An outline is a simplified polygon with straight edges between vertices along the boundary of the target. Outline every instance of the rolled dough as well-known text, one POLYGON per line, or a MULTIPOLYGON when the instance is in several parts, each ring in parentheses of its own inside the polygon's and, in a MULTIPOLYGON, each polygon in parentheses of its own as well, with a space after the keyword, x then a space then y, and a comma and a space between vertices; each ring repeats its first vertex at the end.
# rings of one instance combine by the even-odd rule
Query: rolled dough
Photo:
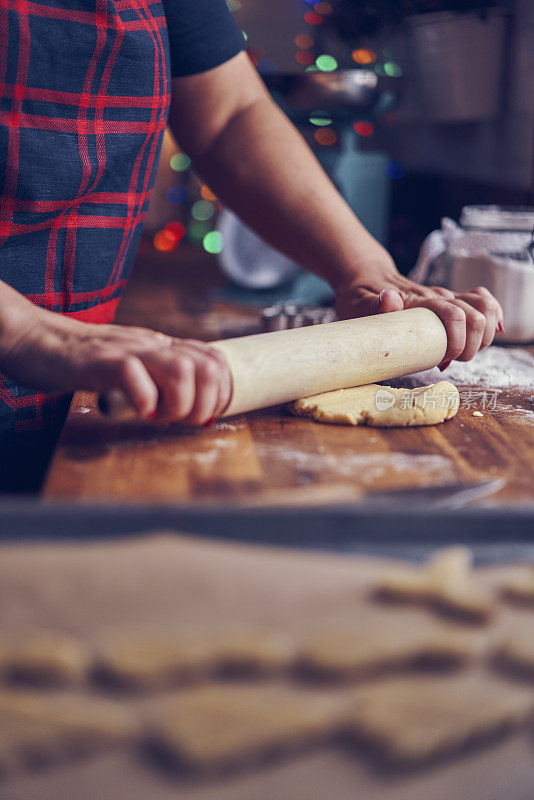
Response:
POLYGON ((435 384, 414 389, 396 388, 374 384, 324 393, 300 399, 290 405, 290 411, 297 415, 310 417, 317 421, 336 424, 363 425, 382 427, 433 425, 454 417, 458 411, 460 398, 456 386, 446 381, 441 381, 435 384))

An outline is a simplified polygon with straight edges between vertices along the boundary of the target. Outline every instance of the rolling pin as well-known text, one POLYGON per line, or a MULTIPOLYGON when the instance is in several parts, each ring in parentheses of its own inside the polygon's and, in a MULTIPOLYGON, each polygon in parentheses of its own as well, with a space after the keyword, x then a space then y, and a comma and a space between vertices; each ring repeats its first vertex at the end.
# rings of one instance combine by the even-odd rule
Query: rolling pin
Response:
MULTIPOLYGON (((231 372, 233 385, 231 401, 222 415, 226 417, 292 401, 304 397, 328 391, 368 384, 431 368, 441 363, 446 353, 447 339, 444 325, 435 313, 424 307, 379 315, 234 338, 210 343, 225 355, 231 372)), ((114 418, 131 418, 136 415, 123 393, 117 389, 100 396, 99 406, 103 412, 114 418)))

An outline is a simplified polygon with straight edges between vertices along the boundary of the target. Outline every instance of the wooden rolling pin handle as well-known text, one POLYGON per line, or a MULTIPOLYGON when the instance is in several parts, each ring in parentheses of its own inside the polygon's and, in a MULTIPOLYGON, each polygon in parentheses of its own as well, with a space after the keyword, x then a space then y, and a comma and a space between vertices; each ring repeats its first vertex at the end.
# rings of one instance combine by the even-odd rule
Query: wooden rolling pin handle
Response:
MULTIPOLYGON (((226 356, 232 376, 233 388, 231 401, 222 416, 229 416, 284 403, 318 393, 372 383, 435 367, 443 360, 447 347, 447 335, 443 324, 435 313, 425 308, 415 308, 375 316, 241 337, 211 343, 226 356)), ((122 392, 114 390, 100 397, 99 408, 114 419, 130 419, 138 416, 122 392)))

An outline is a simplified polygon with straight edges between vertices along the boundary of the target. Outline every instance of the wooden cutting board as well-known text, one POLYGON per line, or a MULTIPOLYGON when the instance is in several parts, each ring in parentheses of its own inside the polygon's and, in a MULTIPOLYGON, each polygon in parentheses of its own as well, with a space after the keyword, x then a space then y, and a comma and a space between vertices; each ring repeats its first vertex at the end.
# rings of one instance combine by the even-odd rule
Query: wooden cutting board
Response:
POLYGON ((534 480, 534 423, 525 420, 532 401, 516 392, 501 392, 495 409, 483 411, 483 417, 474 417, 471 409, 461 409, 455 419, 437 426, 408 429, 376 429, 326 425, 290 416, 282 408, 270 409, 218 422, 212 429, 195 429, 177 425, 157 426, 153 423, 115 423, 103 418, 95 408, 94 395, 77 393, 44 487, 45 498, 59 500, 193 503, 213 501, 313 504, 319 497, 328 502, 356 499, 361 493, 503 478, 506 486, 489 500, 506 504, 531 503, 534 480))
MULTIPOLYGON (((180 425, 157 426, 152 423, 112 423, 97 413, 93 395, 77 393, 44 487, 44 496, 51 500, 193 503, 214 502, 289 504, 304 506, 315 503, 353 500, 365 492, 503 478, 507 485, 488 501, 506 504, 531 503, 534 480, 534 418, 531 393, 507 390, 499 393, 495 408, 485 409, 482 417, 473 417, 473 408, 462 408, 455 419, 438 426, 410 429, 377 429, 322 425, 306 419, 296 419, 278 407, 217 423, 212 429, 188 429, 180 425)), ((221 282, 208 256, 185 250, 178 255, 141 254, 119 309, 118 322, 152 327, 172 335, 210 340, 259 331, 259 310, 208 296, 209 287, 221 282)))
MULTIPOLYGON (((44 626, 64 629, 92 642, 118 631, 197 624, 224 628, 236 622, 271 626, 298 633, 328 620, 334 625, 341 620, 364 619, 371 625, 378 624, 378 612, 366 595, 376 576, 384 571, 384 563, 371 559, 222 544, 171 534, 115 543, 8 546, 0 547, 0 631, 44 626)), ((466 756, 427 770, 395 776, 379 774, 366 757, 330 745, 264 767, 221 779, 189 781, 157 772, 132 752, 112 754, 0 783, 1 800, 92 800, 96 797, 117 800, 260 800, 305 800, 331 797, 340 800, 364 800, 450 800, 453 796, 477 800, 531 800, 534 783, 534 742, 529 734, 523 733, 466 756)), ((421 608, 387 609, 405 623, 422 626, 434 623, 434 616, 421 608)), ((483 573, 480 580, 494 581, 497 574, 496 567, 483 573)))

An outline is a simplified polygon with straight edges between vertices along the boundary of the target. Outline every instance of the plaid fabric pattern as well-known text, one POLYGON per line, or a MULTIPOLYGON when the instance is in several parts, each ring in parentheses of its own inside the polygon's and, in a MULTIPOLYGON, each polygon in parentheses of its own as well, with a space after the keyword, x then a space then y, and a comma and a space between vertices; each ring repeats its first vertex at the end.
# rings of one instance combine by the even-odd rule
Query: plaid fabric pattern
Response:
MULTIPOLYGON (((163 4, 149 0, 37 0, 0 0, 0 277, 39 306, 86 321, 111 322, 137 250, 168 113, 170 80, 169 46, 163 4)), ((59 395, 32 392, 0 376, 0 431, 38 429, 52 421, 59 395)))

